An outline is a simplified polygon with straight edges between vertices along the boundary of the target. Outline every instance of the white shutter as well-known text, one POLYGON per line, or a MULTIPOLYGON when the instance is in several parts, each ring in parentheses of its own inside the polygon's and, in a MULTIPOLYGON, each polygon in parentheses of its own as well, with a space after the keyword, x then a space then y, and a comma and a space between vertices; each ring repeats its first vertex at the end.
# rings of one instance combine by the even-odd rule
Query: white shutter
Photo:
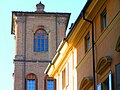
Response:
POLYGON ((102 90, 102 84, 100 82, 97 86, 97 90, 102 90))
POLYGON ((109 79, 109 90, 112 90, 112 74, 111 70, 108 77, 109 79))

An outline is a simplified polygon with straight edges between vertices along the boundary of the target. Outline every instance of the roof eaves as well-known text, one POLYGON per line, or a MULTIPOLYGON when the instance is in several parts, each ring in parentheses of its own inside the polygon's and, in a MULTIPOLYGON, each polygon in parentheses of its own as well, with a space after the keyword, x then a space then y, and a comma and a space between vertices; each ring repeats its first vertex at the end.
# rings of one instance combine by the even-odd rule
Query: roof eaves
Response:
POLYGON ((80 13, 75 22, 71 28, 71 29, 68 34, 66 38, 67 40, 69 38, 73 31, 75 27, 79 21, 82 17, 82 12, 85 12, 89 6, 91 4, 92 0, 88 0, 80 13))
POLYGON ((68 13, 69 17, 68 15, 68 18, 66 26, 66 31, 69 23, 71 13, 68 13))
POLYGON ((13 19, 13 11, 12 13, 12 19, 11 30, 11 34, 14 34, 13 29, 13 24, 14 26, 13 22, 14 24, 13 19))
POLYGON ((62 12, 34 12, 22 11, 11 11, 14 13, 19 13, 24 14, 22 13, 27 14, 64 14, 62 15, 66 14, 70 14, 69 15, 72 13, 62 12))
POLYGON ((60 44, 55 55, 52 60, 50 64, 49 62, 49 64, 45 70, 44 74, 45 73, 46 75, 53 64, 54 66, 54 64, 61 53, 60 52, 61 49, 64 45, 66 41, 65 38, 60 44))
POLYGON ((14 34, 13 27, 14 23, 13 21, 13 17, 14 13, 17 17, 17 15, 33 15, 33 14, 37 15, 44 14, 49 14, 47 15, 52 14, 56 14, 54 15, 58 14, 63 15, 68 15, 68 21, 67 19, 66 30, 67 28, 70 17, 71 13, 63 12, 35 12, 21 11, 12 11, 12 21, 11 30, 11 34, 14 34))

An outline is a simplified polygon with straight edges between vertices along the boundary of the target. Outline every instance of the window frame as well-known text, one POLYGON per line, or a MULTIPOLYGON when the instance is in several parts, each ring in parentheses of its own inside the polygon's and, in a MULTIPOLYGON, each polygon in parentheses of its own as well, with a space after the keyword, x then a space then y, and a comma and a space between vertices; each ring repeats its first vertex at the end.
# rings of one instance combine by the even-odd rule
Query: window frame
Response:
POLYGON ((85 54, 88 50, 89 52, 90 46, 90 32, 88 32, 85 37, 85 54))
POLYGON ((102 12, 100 16, 101 20, 101 31, 104 31, 106 29, 107 25, 107 14, 106 7, 102 12))
POLYGON ((48 49, 49 46, 47 45, 49 44, 48 40, 48 36, 47 32, 43 29, 39 29, 37 30, 36 30, 34 34, 33 45, 33 51, 36 52, 48 52, 49 47, 48 49))
POLYGON ((119 79, 120 79, 118 75, 120 72, 120 63, 118 63, 118 65, 117 63, 115 67, 116 75, 116 90, 119 90, 120 86, 118 88, 118 86, 120 83, 119 79))
MULTIPOLYGON (((30 87, 31 88, 31 85, 32 85, 32 87, 34 86, 34 90, 36 90, 36 82, 35 82, 35 79, 27 79, 27 90, 29 90, 28 88, 30 87), (28 81, 31 81, 31 80, 34 81, 34 83, 32 83, 30 84, 28 81), (33 85, 33 84, 35 84, 33 85)), ((30 90, 31 90, 31 89, 30 90)))
POLYGON ((54 90, 56 90, 56 79, 55 79, 52 77, 50 77, 46 76, 45 79, 45 90, 48 90, 48 81, 50 80, 54 82, 54 90))
POLYGON ((104 86, 103 86, 106 81, 107 81, 108 88, 109 90, 113 90, 113 75, 112 75, 112 72, 110 71, 107 77, 104 81, 98 84, 97 86, 97 90, 103 90, 104 86), (108 80, 108 81, 107 80, 108 80))
POLYGON ((37 90, 37 78, 35 74, 31 73, 27 75, 26 78, 26 90, 28 90, 28 80, 35 80, 35 90, 37 90))
POLYGON ((102 84, 100 82, 97 86, 97 90, 102 90, 102 84))
POLYGON ((120 37, 119 35, 116 45, 115 50, 118 52, 120 52, 120 37))
POLYGON ((67 79, 66 74, 66 67, 62 72, 62 89, 64 90, 64 88, 65 88, 67 84, 66 79, 67 79))

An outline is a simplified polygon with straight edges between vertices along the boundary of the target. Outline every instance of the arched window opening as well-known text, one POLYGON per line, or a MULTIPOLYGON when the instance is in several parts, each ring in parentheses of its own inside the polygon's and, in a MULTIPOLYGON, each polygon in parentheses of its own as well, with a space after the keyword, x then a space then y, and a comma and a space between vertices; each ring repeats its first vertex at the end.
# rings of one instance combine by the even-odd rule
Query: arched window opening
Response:
POLYGON ((28 74, 26 78, 27 88, 26 86, 27 89, 25 90, 37 90, 37 78, 35 74, 31 73, 32 74, 28 74))
POLYGON ((40 30, 42 29, 38 30, 34 33, 34 52, 47 52, 48 50, 48 36, 45 30, 40 30))
POLYGON ((56 90, 56 79, 52 77, 46 76, 45 79, 45 90, 56 90))

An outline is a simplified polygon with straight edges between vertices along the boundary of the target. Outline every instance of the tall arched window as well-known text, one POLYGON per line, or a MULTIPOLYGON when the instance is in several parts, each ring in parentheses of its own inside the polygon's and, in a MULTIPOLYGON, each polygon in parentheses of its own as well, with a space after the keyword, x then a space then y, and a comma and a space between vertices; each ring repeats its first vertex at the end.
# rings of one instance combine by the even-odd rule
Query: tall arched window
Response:
POLYGON ((45 30, 40 30, 42 29, 38 30, 34 33, 34 52, 47 52, 48 50, 48 36, 45 30))
POLYGON ((32 74, 28 74, 26 78, 27 88, 26 86, 27 89, 25 90, 37 90, 37 78, 35 74, 31 73, 32 74))

